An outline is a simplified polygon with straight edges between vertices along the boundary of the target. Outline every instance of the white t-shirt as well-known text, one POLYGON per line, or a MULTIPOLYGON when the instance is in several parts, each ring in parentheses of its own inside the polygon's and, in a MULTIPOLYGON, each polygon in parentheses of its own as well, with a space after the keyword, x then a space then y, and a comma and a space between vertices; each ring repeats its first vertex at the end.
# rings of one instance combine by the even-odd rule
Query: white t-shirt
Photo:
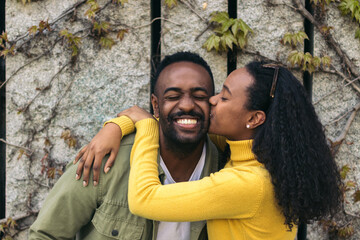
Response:
MULTIPOLYGON (((159 222, 157 236, 157 240, 190 240, 190 222, 159 222)), ((206 149, 206 145, 204 143, 202 154, 189 180, 187 181, 192 181, 199 180, 205 164, 206 149)), ((169 184, 175 183, 163 160, 160 155, 160 164, 165 174, 164 185, 169 184)), ((183 210, 186 211, 186 209, 183 210)))

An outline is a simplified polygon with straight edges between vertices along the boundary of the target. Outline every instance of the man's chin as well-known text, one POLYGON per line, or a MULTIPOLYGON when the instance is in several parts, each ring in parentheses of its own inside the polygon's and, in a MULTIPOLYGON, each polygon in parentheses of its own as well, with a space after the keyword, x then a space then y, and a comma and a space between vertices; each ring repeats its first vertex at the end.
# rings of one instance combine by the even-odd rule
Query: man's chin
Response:
POLYGON ((188 134, 190 133, 184 134, 185 133, 178 134, 180 133, 172 135, 171 137, 174 142, 177 142, 183 144, 196 144, 203 140, 206 135, 206 133, 202 133, 196 132, 198 133, 188 134))

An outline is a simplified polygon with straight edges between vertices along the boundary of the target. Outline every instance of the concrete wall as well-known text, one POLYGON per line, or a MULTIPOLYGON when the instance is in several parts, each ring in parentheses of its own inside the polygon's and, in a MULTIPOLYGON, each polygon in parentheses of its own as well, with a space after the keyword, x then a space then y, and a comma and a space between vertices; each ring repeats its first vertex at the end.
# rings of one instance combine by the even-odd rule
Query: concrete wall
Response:
MULTIPOLYGON (((50 168, 61 169, 68 161, 72 161, 78 150, 92 138, 101 127, 103 122, 123 109, 136 104, 148 109, 150 90, 150 48, 151 44, 150 19, 150 1, 136 1, 130 0, 122 6, 112 4, 108 5, 110 1, 98 0, 100 7, 106 6, 98 15, 100 20, 110 22, 114 29, 129 29, 123 40, 117 40, 112 49, 102 49, 89 31, 91 24, 84 14, 90 5, 82 4, 75 13, 58 20, 50 33, 33 37, 26 36, 20 39, 30 26, 38 25, 39 21, 48 19, 50 23, 56 20, 63 13, 74 5, 74 1, 41 0, 24 5, 16 1, 6 1, 6 27, 10 40, 17 40, 17 46, 23 44, 16 55, 8 57, 6 61, 6 74, 9 81, 6 86, 7 96, 7 143, 25 147, 33 152, 31 156, 20 155, 19 148, 7 144, 6 193, 6 216, 21 216, 31 211, 37 211, 60 174, 56 174, 55 179, 49 179, 45 171, 50 168), (65 28, 83 38, 76 62, 71 62, 71 53, 66 47, 66 43, 59 39, 58 31, 65 28), (65 131, 69 131, 72 139, 76 140, 75 146, 71 148, 61 136, 65 131), (27 111, 18 112, 27 105, 27 111)), ((213 70, 217 90, 221 89, 221 85, 227 74, 227 53, 207 52, 201 47, 211 32, 205 31, 210 13, 214 11, 227 11, 227 1, 182 0, 171 10, 162 2, 161 56, 184 50, 190 50, 198 53, 206 59, 213 70)), ((293 9, 293 1, 246 1, 238 0, 238 17, 243 19, 254 31, 250 36, 247 48, 243 51, 238 51, 237 64, 240 68, 252 59, 266 58, 286 63, 287 56, 291 49, 281 44, 280 40, 286 32, 295 32, 304 29, 302 15, 293 9)), ((322 97, 336 88, 342 86, 346 83, 336 74, 317 71, 314 75, 313 88, 313 97, 316 109, 329 137, 334 138, 340 134, 350 113, 336 123, 335 120, 349 111, 359 102, 359 92, 348 86, 324 99, 322 97)), ((356 65, 360 65, 360 41, 354 38, 355 23, 340 15, 336 7, 332 5, 323 20, 335 28, 334 37, 356 65)), ((360 170, 357 164, 360 158, 359 131, 360 118, 358 113, 345 140, 340 148, 336 158, 339 166, 348 165, 351 169, 346 178, 360 185, 360 170)), ((315 29, 315 55, 326 54, 330 55, 336 68, 341 71, 341 61, 335 52, 331 50, 319 32, 315 29)), ((316 223, 309 227, 308 233, 309 239, 329 239, 328 234, 316 223)), ((351 189, 347 194, 346 210, 353 215, 360 216, 360 203, 353 203, 352 198, 355 189, 351 189)), ((358 218, 351 219, 356 233, 350 239, 360 239, 358 218)), ((15 239, 27 239, 26 230, 16 235, 15 239)), ((293 70, 300 80, 303 74, 298 69, 293 70)), ((110 36, 116 39, 116 32, 111 32, 110 36)), ((30 224, 32 218, 23 224, 30 224)), ((297 48, 302 51, 302 45, 297 48)))

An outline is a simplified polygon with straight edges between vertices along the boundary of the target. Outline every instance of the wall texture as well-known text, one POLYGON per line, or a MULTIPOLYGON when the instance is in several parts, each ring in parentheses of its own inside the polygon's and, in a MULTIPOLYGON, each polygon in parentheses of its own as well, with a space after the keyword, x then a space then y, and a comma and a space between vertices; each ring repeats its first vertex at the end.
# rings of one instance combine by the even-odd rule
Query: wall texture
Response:
MULTIPOLYGON (((6 5, 6 28, 9 40, 16 44, 17 54, 6 58, 6 97, 7 103, 6 120, 7 142, 6 175, 6 215, 17 220, 21 231, 12 231, 15 239, 27 239, 26 227, 34 220, 33 216, 41 207, 43 201, 67 162, 72 161, 77 151, 91 139, 101 127, 103 122, 122 110, 134 104, 149 108, 151 60, 151 1, 129 1, 122 5, 113 3, 109 0, 97 0, 100 9, 96 14, 96 20, 111 23, 107 35, 116 41, 110 50, 99 45, 99 37, 92 30, 93 24, 85 15, 93 1, 71 1, 39 0, 23 5, 21 1, 7 0, 6 5), (63 28, 81 38, 78 55, 73 59, 66 41, 58 35, 63 28), (45 30, 42 34, 28 35, 28 29, 34 25, 38 25, 41 20, 49 21, 52 31, 45 30), (124 29, 127 31, 121 41, 116 35, 124 29)), ((348 82, 359 76, 358 72, 349 76, 344 60, 315 25, 314 42, 314 56, 329 55, 332 59, 332 67, 313 73, 313 102, 330 140, 334 140, 347 128, 345 140, 338 147, 336 157, 339 167, 347 166, 349 170, 343 182, 351 182, 353 186, 346 192, 345 213, 340 213, 335 223, 338 228, 352 227, 354 233, 347 239, 360 239, 360 203, 354 201, 354 192, 360 188, 360 169, 358 163, 360 159, 360 115, 352 110, 360 103, 359 81, 348 82), (353 111, 355 116, 349 128, 345 127, 353 111)), ((252 59, 264 59, 276 61, 291 66, 287 59, 292 48, 280 43, 285 33, 303 31, 305 15, 299 10, 298 1, 285 0, 267 1, 263 0, 247 1, 237 0, 237 16, 245 21, 253 31, 250 35, 246 48, 237 51, 237 66, 242 67, 252 59)), ((161 27, 160 43, 162 56, 184 50, 196 52, 206 59, 213 70, 217 90, 221 89, 221 85, 227 74, 227 54, 214 51, 208 52, 201 46, 212 33, 209 23, 210 14, 215 11, 228 11, 228 2, 224 0, 178 0, 176 6, 168 8, 165 2, 161 2, 161 27)), ((330 3, 323 12, 320 7, 315 7, 315 20, 323 25, 332 26, 331 36, 351 61, 357 71, 360 66, 360 41, 354 37, 357 24, 347 16, 341 16, 336 3, 330 3)), ((327 231, 319 222, 308 226, 308 239, 337 239, 336 232, 328 231, 337 227, 327 225, 327 231)), ((302 71, 296 66, 292 69, 298 78, 302 80, 302 71)), ((303 45, 299 44, 296 49, 303 52, 303 45)))

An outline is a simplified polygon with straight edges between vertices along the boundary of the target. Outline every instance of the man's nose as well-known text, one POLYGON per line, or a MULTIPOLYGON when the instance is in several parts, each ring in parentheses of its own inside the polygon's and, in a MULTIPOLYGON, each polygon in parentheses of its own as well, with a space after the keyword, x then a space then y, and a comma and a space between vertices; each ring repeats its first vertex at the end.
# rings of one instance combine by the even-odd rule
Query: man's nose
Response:
POLYGON ((189 96, 183 96, 180 100, 179 104, 178 105, 179 109, 185 112, 188 112, 194 109, 195 105, 194 100, 189 96))

